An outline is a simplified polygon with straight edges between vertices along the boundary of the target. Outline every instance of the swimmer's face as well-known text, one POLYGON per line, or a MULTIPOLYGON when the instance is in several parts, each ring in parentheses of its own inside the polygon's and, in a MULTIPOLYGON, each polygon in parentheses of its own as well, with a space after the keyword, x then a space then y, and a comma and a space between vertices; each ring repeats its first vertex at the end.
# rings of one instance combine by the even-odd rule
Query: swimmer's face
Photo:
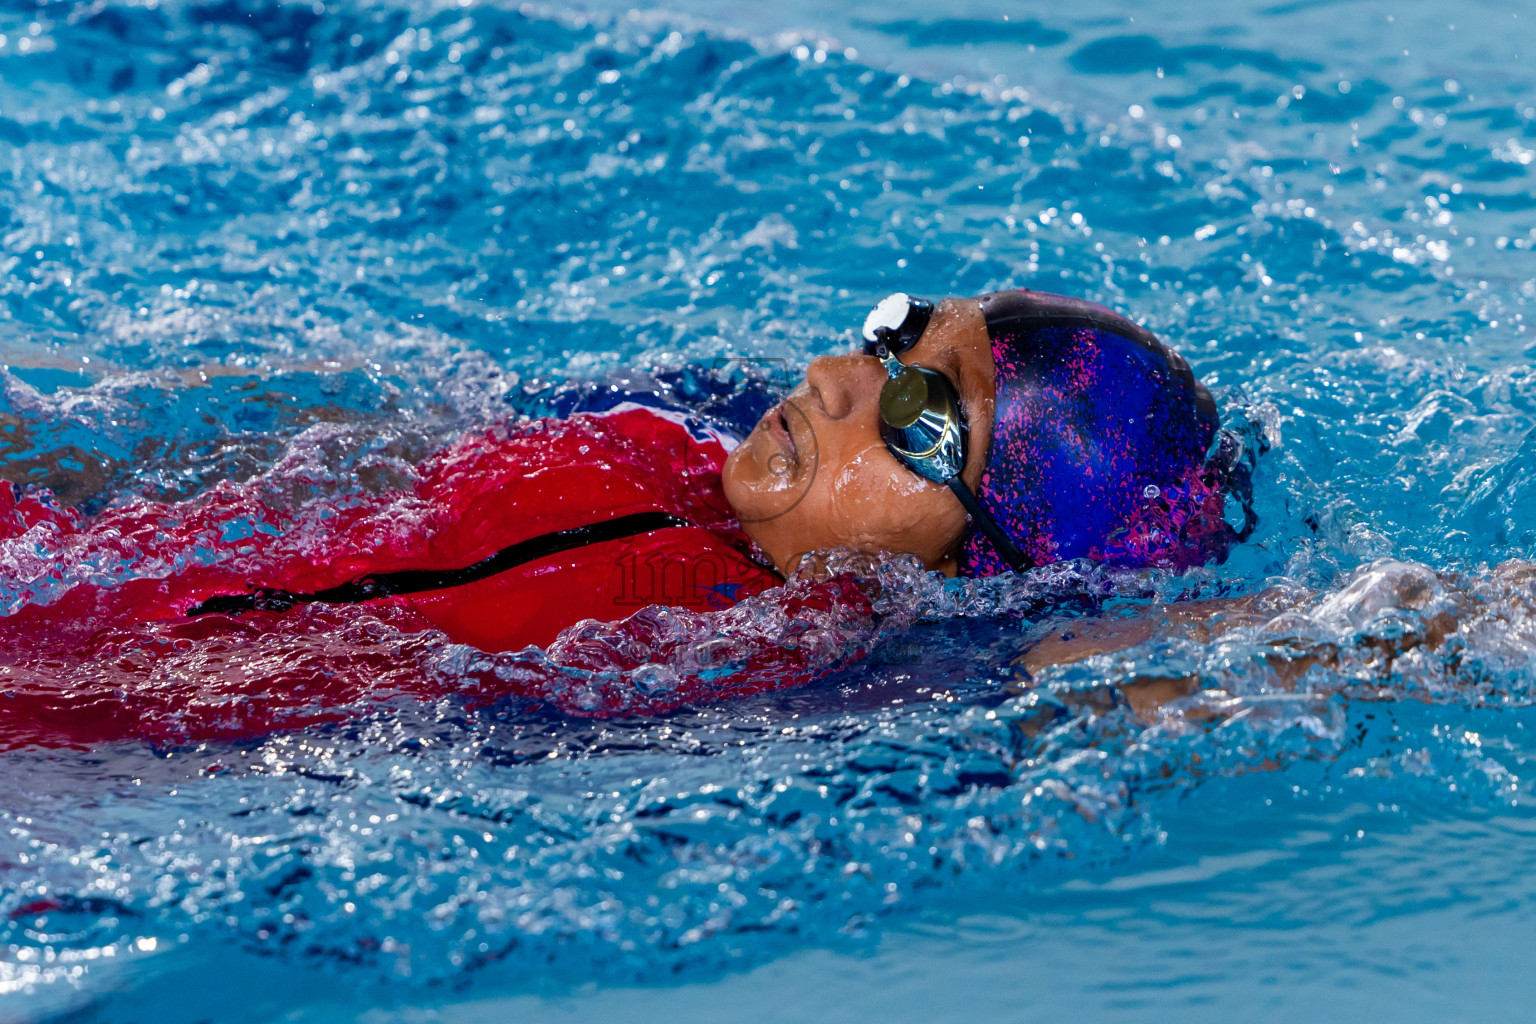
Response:
MULTIPOLYGON (((967 516, 949 488, 924 479, 898 461, 886 447, 880 432, 879 396, 887 376, 880 362, 871 356, 853 354, 815 359, 808 368, 806 380, 765 416, 725 463, 723 478, 726 495, 746 531, 783 574, 792 573, 805 553, 839 547, 868 552, 909 553, 920 557, 927 567, 954 574, 967 516)), ((975 299, 942 301, 921 340, 900 359, 945 374, 957 388, 969 425, 969 444, 963 480, 975 492, 990 448, 995 402, 995 373, 984 318, 975 299)))

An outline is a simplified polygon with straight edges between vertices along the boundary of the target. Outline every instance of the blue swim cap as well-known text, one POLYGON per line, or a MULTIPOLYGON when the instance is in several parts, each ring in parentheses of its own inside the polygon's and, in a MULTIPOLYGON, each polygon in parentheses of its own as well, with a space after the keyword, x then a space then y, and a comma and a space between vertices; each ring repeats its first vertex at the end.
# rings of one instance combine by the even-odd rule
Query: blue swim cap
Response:
MULTIPOLYGON (((1035 565, 1079 557, 1129 564, 1196 564, 1212 557, 1212 542, 1232 535, 1222 518, 1222 488, 1202 472, 1217 432, 1219 418, 1211 394, 1195 378, 1187 362, 1150 333, 1104 307, 1083 300, 1019 289, 989 293, 980 300, 993 350, 997 389, 995 429, 979 492, 980 503, 1035 565)), ((966 575, 989 576, 1009 569, 987 537, 974 529, 964 544, 962 568, 966 575)))

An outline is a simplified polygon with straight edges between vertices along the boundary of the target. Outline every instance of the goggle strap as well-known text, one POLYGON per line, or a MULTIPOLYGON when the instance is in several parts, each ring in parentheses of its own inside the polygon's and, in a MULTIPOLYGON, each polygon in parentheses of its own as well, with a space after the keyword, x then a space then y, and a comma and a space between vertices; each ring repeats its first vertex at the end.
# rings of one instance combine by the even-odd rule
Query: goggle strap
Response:
POLYGON ((975 496, 957 474, 944 481, 960 501, 973 521, 981 530, 1003 559, 1015 572, 1022 573, 1034 567, 1034 562, 1026 556, 998 525, 994 519, 984 510, 975 496))

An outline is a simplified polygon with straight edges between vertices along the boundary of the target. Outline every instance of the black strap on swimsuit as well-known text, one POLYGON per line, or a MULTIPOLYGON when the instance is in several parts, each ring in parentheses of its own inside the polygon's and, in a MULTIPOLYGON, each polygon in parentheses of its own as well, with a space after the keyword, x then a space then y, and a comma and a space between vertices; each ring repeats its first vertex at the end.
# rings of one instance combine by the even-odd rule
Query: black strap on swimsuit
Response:
POLYGON ((693 526, 689 521, 665 512, 651 511, 622 516, 606 521, 549 533, 512 544, 467 567, 447 570, 404 570, 370 575, 313 593, 297 593, 271 588, 255 588, 251 593, 213 596, 187 611, 190 617, 213 613, 234 614, 255 610, 283 612, 297 605, 311 603, 353 604, 386 597, 439 590, 482 580, 535 560, 583 546, 631 537, 661 529, 693 526))

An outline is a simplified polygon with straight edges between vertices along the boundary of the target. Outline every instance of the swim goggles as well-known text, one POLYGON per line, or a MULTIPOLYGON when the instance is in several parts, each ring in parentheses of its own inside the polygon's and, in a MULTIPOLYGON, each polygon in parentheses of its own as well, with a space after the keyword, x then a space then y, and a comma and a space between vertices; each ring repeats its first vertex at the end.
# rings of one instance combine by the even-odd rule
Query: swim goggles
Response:
POLYGON ((932 302, 897 292, 878 302, 863 324, 864 353, 880 360, 888 373, 879 400, 882 439, 896 459, 921 477, 947 486, 1005 561, 1018 573, 1033 567, 1033 563, 1001 529, 962 480, 968 446, 968 424, 954 384, 944 375, 916 364, 902 364, 897 357, 913 348, 926 330, 935 308, 932 302))

